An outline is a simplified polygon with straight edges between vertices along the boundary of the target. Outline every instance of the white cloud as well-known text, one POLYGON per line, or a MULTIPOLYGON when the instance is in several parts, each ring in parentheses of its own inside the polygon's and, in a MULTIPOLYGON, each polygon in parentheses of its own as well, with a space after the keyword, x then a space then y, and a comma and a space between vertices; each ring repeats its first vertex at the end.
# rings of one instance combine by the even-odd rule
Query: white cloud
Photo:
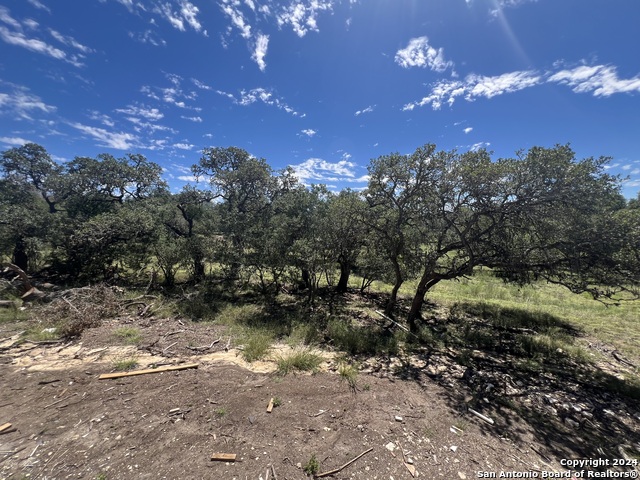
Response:
POLYGON ((257 35, 255 43, 255 49, 252 58, 257 64, 260 70, 264 72, 266 68, 266 63, 263 58, 266 56, 268 47, 269 39, 269 35, 263 35, 261 33, 257 35))
POLYGON ((202 26, 198 20, 197 15, 199 11, 198 7, 186 0, 180 0, 178 3, 179 9, 178 11, 174 11, 171 3, 167 2, 158 4, 154 7, 153 12, 162 16, 175 28, 183 32, 186 31, 185 23, 198 33, 202 30, 202 26))
POLYGON ((405 111, 430 104, 434 110, 439 110, 444 102, 452 106, 457 97, 463 96, 466 101, 473 101, 479 97, 491 98, 502 94, 515 92, 542 83, 544 79, 534 71, 517 71, 491 77, 472 74, 467 76, 464 81, 440 81, 433 86, 430 94, 419 101, 407 104, 403 107, 405 111))
POLYGON ((319 12, 332 10, 333 2, 330 0, 311 0, 306 2, 302 1, 294 1, 288 6, 283 8, 281 12, 277 15, 277 22, 280 27, 289 24, 299 37, 304 37, 310 31, 318 32, 317 19, 319 12))
POLYGON ((233 94, 219 90, 218 89, 217 93, 232 100, 237 104, 243 106, 248 106, 257 102, 261 102, 268 105, 276 107, 294 116, 298 116, 303 118, 307 115, 301 114, 285 103, 282 99, 277 97, 270 91, 264 88, 260 87, 247 91, 241 90, 239 98, 236 98, 233 94))
POLYGON ((185 143, 176 143, 172 145, 175 149, 176 148, 184 150, 191 150, 196 145, 185 143))
POLYGON ((94 50, 80 43, 72 37, 63 35, 55 30, 49 29, 50 34, 57 40, 62 43, 66 45, 71 46, 85 53, 90 53, 94 51, 94 50))
POLYGON ((194 78, 191 79, 196 86, 197 87, 203 90, 212 90, 212 87, 209 86, 198 80, 194 78))
POLYGON ((471 132, 472 130, 473 132, 473 127, 465 127, 467 128, 463 128, 465 129, 463 130, 465 134, 467 134, 471 132))
POLYGON ((317 158, 311 158, 297 165, 291 165, 297 177, 302 183, 307 184, 311 181, 320 182, 338 182, 361 183, 369 181, 368 175, 356 177, 355 170, 356 164, 345 159, 333 163, 317 158))
POLYGON ((145 105, 140 106, 136 105, 128 105, 127 108, 121 109, 115 109, 116 112, 134 116, 137 117, 142 117, 150 121, 156 121, 162 119, 165 115, 156 108, 151 108, 143 106, 145 105))
POLYGON ((32 120, 30 113, 35 111, 41 113, 53 113, 57 107, 46 104, 38 96, 31 94, 27 88, 9 84, 14 89, 9 93, 0 92, 0 114, 6 114, 14 116, 20 119, 32 120))
POLYGON ((95 121, 99 121, 106 126, 111 127, 115 126, 115 122, 107 115, 94 110, 90 111, 89 112, 89 117, 90 119, 95 121))
POLYGON ((474 152, 484 148, 488 148, 491 144, 490 142, 479 142, 469 146, 469 150, 474 152))
POLYGON ((201 117, 197 116, 189 117, 185 116, 181 116, 181 118, 187 120, 197 123, 201 123, 203 120, 201 117))
POLYGON ((32 143, 31 141, 23 138, 17 137, 0 137, 0 142, 10 145, 21 146, 28 143, 32 143))
POLYGON ((581 66, 571 69, 562 70, 549 76, 548 81, 568 85, 575 93, 593 93, 595 97, 602 96, 607 97, 616 93, 623 93, 640 92, 640 75, 627 79, 619 79, 616 67, 605 65, 598 65, 596 66, 581 66))
POLYGON ((141 33, 137 33, 129 32, 129 37, 134 39, 142 43, 149 44, 156 46, 166 46, 167 42, 151 30, 147 30, 141 33))
POLYGON ((197 183, 198 181, 197 177, 196 177, 192 175, 185 175, 181 176, 178 176, 177 179, 187 182, 192 182, 197 183))
MULTIPOLYGON (((73 54, 69 55, 64 51, 51 45, 44 41, 37 38, 30 38, 24 34, 21 24, 10 15, 9 10, 0 5, 0 21, 12 28, 8 28, 0 24, 0 38, 5 42, 11 45, 18 46, 34 52, 49 56, 53 58, 67 62, 78 67, 83 65, 79 60, 78 56, 73 54)), ((33 21, 28 21, 27 26, 31 28, 38 23, 33 21)))
POLYGON ((29 3, 36 8, 44 10, 50 13, 51 12, 49 8, 38 0, 28 0, 28 4, 29 3))
POLYGON ((241 36, 247 40, 251 38, 251 26, 247 22, 243 14, 237 7, 239 2, 232 0, 222 0, 221 8, 224 14, 228 16, 233 26, 239 30, 241 36))
POLYGON ((71 126, 92 137, 102 142, 101 145, 106 147, 121 150, 128 150, 140 146, 138 137, 132 134, 123 132, 112 132, 101 128, 88 126, 78 123, 70 123, 71 126))
POLYGON ((312 129, 305 129, 301 131, 301 133, 309 137, 312 137, 317 134, 317 131, 316 131, 312 129))
POLYGON ((404 68, 417 67, 428 68, 437 72, 444 72, 445 70, 454 66, 453 62, 444 60, 444 49, 436 49, 428 44, 428 37, 422 36, 410 40, 407 46, 403 49, 398 50, 395 56, 395 62, 404 68))
POLYGON ((362 115, 360 114, 370 113, 374 111, 375 105, 371 106, 369 106, 362 110, 360 110, 356 111, 354 115, 357 116, 362 115))
MULTIPOLYGON (((498 0, 495 8, 490 10, 490 14, 493 16, 499 15, 502 9, 506 7, 516 7, 521 5, 525 3, 535 2, 538 0, 498 0)), ((470 0, 467 0, 467 3, 470 3, 470 0)))

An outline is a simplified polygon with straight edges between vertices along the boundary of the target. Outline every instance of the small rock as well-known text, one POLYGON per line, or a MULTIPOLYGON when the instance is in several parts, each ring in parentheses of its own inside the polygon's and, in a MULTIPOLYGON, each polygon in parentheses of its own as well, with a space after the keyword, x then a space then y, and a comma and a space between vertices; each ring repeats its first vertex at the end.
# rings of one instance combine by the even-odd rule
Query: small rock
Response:
POLYGON ((564 423, 568 426, 575 429, 575 428, 579 428, 580 424, 576 421, 568 417, 567 417, 564 419, 564 423))
POLYGON ((412 458, 408 457, 406 459, 406 463, 411 464, 411 466, 414 462, 412 458))
POLYGON ((404 421, 403 420, 403 417, 399 416, 396 416, 394 417, 395 421, 400 422, 404 421))
POLYGON ((451 446, 450 449, 452 451, 455 453, 457 451, 458 447, 459 446, 451 446))
POLYGON ((385 448, 392 452, 396 449, 396 445, 392 442, 389 442, 389 443, 385 445, 385 448))
POLYGON ((465 473, 458 471, 460 472, 457 472, 460 479, 465 480, 467 478, 466 474, 463 474, 465 473))
POLYGON ((296 465, 296 467, 300 469, 302 468, 302 465, 299 461, 296 465))

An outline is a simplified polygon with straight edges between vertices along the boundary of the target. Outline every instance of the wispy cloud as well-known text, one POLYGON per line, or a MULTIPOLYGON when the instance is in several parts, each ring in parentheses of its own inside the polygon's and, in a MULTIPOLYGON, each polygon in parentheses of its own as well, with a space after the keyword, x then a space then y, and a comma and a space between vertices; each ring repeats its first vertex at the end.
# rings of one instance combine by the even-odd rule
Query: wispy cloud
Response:
POLYGON ((140 33, 129 32, 129 37, 142 43, 146 44, 150 44, 154 46, 166 46, 167 42, 163 39, 159 37, 157 33, 156 33, 151 30, 146 30, 140 33))
POLYGON ((182 87, 182 78, 178 75, 169 73, 165 73, 165 76, 173 86, 165 87, 155 87, 147 85, 141 87, 141 92, 145 94, 147 97, 167 103, 183 109, 187 109, 200 112, 203 108, 188 105, 184 100, 195 100, 197 97, 197 93, 193 91, 185 91, 182 87))
POLYGON ((417 101, 404 105, 403 110, 408 111, 430 104, 434 110, 439 110, 444 102, 452 106, 457 98, 462 96, 466 101, 473 101, 479 97, 491 98, 506 93, 515 92, 542 83, 543 79, 540 75, 532 71, 517 71, 495 76, 469 75, 462 81, 441 81, 433 85, 430 94, 417 101))
POLYGON ((357 116, 359 116, 366 113, 370 113, 374 111, 375 107, 375 105, 371 106, 369 106, 364 109, 356 111, 354 115, 357 116))
POLYGON ((155 13, 166 19, 172 26, 182 32, 186 31, 186 27, 185 24, 197 32, 203 31, 206 37, 207 32, 202 30, 202 26, 197 17, 200 9, 187 0, 180 0, 178 3, 178 9, 174 10, 173 5, 168 2, 159 2, 153 9, 153 13, 155 13))
POLYGON ((467 134, 471 132, 472 130, 473 132, 473 127, 465 127, 467 128, 463 128, 465 129, 463 130, 465 134, 467 134))
POLYGON ((303 129, 301 132, 301 134, 306 135, 306 136, 311 138, 317 134, 317 131, 316 131, 312 129, 303 129))
POLYGON ((203 120, 201 117, 197 116, 189 117, 185 116, 181 116, 181 118, 187 120, 197 123, 201 123, 203 120))
POLYGON ((175 148, 183 150, 192 150, 195 145, 186 143, 176 143, 172 145, 175 148))
POLYGON ((297 165, 291 165, 297 176, 300 181, 305 184, 312 183, 309 181, 315 181, 315 183, 324 182, 336 182, 363 183, 368 181, 369 177, 366 175, 357 177, 355 172, 356 164, 345 159, 333 163, 317 158, 311 158, 297 165))
POLYGON ((28 143, 32 143, 31 141, 20 137, 0 137, 0 142, 8 145, 21 146, 28 143))
POLYGON ((51 11, 48 7, 38 0, 28 0, 28 4, 29 3, 33 6, 38 9, 44 10, 50 13, 51 11))
POLYGON ((283 8, 277 15, 277 22, 280 27, 284 25, 290 25, 294 31, 299 37, 303 37, 310 31, 318 32, 317 19, 319 13, 323 11, 331 11, 334 3, 330 0, 311 0, 309 1, 294 1, 288 6, 283 8))
POLYGON ((236 0, 223 0, 220 6, 223 12, 231 21, 232 27, 235 27, 243 38, 247 40, 251 38, 251 27, 242 12, 239 8, 240 2, 236 0))
POLYGON ((443 48, 437 49, 428 44, 428 37, 423 36, 411 39, 406 47, 397 51, 395 58, 395 62, 404 68, 417 67, 427 68, 440 73, 454 66, 453 62, 444 60, 444 52, 443 48))
POLYGON ((571 69, 566 69, 555 73, 548 77, 548 81, 568 85, 575 93, 592 93, 595 97, 602 96, 606 97, 618 93, 623 93, 640 92, 640 75, 627 79, 619 79, 616 67, 608 65, 598 65, 596 66, 581 66, 571 69))
POLYGON ((119 150, 129 150, 136 147, 140 147, 139 137, 130 133, 109 131, 103 128, 88 126, 77 122, 75 123, 69 123, 72 127, 82 132, 99 141, 101 146, 103 146, 119 150))
POLYGON ((31 113, 35 112, 40 114, 47 113, 52 113, 56 111, 56 107, 45 103, 41 98, 33 94, 25 87, 19 86, 12 84, 5 84, 10 87, 10 91, 0 92, 0 114, 11 115, 19 119, 32 120, 31 113))
MULTIPOLYGON (((0 5, 0 22, 6 25, 0 24, 0 39, 11 45, 18 46, 34 52, 67 62, 77 67, 84 65, 77 54, 69 54, 63 50, 52 45, 38 38, 34 38, 26 35, 20 22, 11 16, 9 10, 0 5)), ((64 45, 72 45, 77 48, 80 47, 90 50, 77 42, 70 37, 66 37, 56 32, 55 32, 63 41, 64 45)), ((28 19, 25 24, 31 29, 38 27, 37 22, 28 19)))
POLYGON ((254 52, 251 58, 255 61, 258 66, 260 70, 264 72, 266 68, 266 63, 264 59, 267 53, 269 39, 269 35, 264 35, 260 33, 256 36, 255 47, 254 52))
POLYGON ((206 90, 212 90, 212 87, 194 78, 191 79, 191 80, 199 89, 206 90))
POLYGON ((66 36, 52 29, 48 29, 53 38, 67 46, 71 46, 77 49, 86 54, 93 52, 94 50, 82 44, 72 37, 70 36, 66 36))
POLYGON ((116 109, 116 112, 138 117, 142 117, 149 121, 156 121, 162 119, 165 115, 156 108, 153 108, 142 105, 128 105, 126 108, 116 109))
POLYGON ((242 89, 238 98, 234 95, 230 93, 218 90, 217 93, 232 100, 237 104, 243 106, 248 106, 253 104, 259 102, 272 106, 285 111, 286 113, 303 118, 307 115, 301 114, 291 107, 282 99, 273 94, 273 92, 261 87, 247 91, 242 89))
POLYGON ((625 79, 619 77, 616 67, 609 65, 601 65, 591 66, 581 65, 581 66, 554 71, 541 72, 532 70, 511 72, 496 76, 487 76, 472 74, 467 76, 464 80, 440 81, 432 84, 430 93, 420 100, 406 104, 402 110, 410 111, 417 107, 431 105, 434 110, 440 109, 445 102, 451 107, 459 96, 468 101, 473 101, 480 97, 490 98, 507 93, 511 93, 546 83, 554 83, 569 86, 575 93, 590 93, 596 97, 606 97, 620 93, 640 93, 640 75, 625 79))

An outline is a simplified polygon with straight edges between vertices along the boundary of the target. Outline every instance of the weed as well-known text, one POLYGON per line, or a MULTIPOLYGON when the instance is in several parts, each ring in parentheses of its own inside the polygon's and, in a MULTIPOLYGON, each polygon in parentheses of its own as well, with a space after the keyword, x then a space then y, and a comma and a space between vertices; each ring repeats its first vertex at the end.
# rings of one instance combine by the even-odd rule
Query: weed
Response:
POLYGON ((244 346, 244 350, 242 352, 242 356, 246 362, 253 362, 262 359, 267 355, 272 343, 272 336, 267 333, 268 332, 255 330, 250 332, 244 346))
POLYGON ((226 408, 222 407, 220 407, 216 409, 215 408, 214 412, 217 416, 221 418, 224 417, 227 413, 227 412, 226 408))
POLYGON ((282 405, 282 400, 278 397, 277 396, 273 398, 273 405, 274 407, 278 407, 282 405))
POLYGON ((370 391, 371 387, 372 386, 368 383, 367 383, 363 385, 362 388, 363 391, 370 391))
POLYGON ((308 475, 310 475, 315 476, 318 472, 319 474, 320 466, 315 454, 313 454, 310 458, 308 462, 303 466, 303 471, 308 475))
POLYGON ((140 332, 137 328, 133 327, 120 327, 114 331, 114 335, 118 338, 122 340, 124 343, 133 345, 139 343, 141 340, 141 336, 140 332))
POLYGON ((119 371, 127 371, 132 370, 138 365, 138 361, 137 357, 133 356, 132 357, 124 358, 114 361, 113 366, 114 370, 119 371))
POLYGON ((96 475, 96 480, 107 480, 107 476, 106 473, 102 472, 96 475))
POLYGON ((287 356, 278 358, 277 363, 277 370, 280 375, 285 375, 294 371, 316 371, 323 360, 321 356, 306 349, 295 351, 287 356))
POLYGON ((340 363, 338 367, 338 372, 342 380, 347 382, 351 390, 355 391, 357 388, 357 382, 358 370, 355 366, 348 364, 344 363, 340 363))
POLYGON ((363 354, 373 355, 376 354, 397 355, 399 352, 399 342, 401 334, 394 334, 386 330, 367 327, 356 327, 338 319, 334 319, 329 322, 328 327, 328 335, 333 341, 336 347, 352 355, 363 354))

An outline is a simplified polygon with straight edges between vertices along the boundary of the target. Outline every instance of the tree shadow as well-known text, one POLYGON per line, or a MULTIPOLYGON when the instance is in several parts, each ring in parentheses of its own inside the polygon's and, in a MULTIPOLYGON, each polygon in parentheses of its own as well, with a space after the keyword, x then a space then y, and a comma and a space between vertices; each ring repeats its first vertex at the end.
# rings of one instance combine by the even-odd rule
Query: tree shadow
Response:
POLYGON ((430 379, 445 387, 445 395, 453 413, 473 418, 486 435, 507 436, 515 442, 525 446, 533 440, 545 448, 537 452, 550 463, 565 458, 620 458, 619 445, 640 445, 640 382, 627 368, 628 378, 620 378, 624 368, 608 371, 587 351, 575 341, 585 334, 567 322, 553 315, 497 306, 479 302, 453 305, 446 320, 434 314, 426 319, 419 341, 425 349, 409 354, 421 360, 425 367, 415 367, 406 359, 397 375, 400 379, 411 380, 424 384, 430 379), (474 410, 491 418, 496 424, 491 425, 469 411, 474 410))

